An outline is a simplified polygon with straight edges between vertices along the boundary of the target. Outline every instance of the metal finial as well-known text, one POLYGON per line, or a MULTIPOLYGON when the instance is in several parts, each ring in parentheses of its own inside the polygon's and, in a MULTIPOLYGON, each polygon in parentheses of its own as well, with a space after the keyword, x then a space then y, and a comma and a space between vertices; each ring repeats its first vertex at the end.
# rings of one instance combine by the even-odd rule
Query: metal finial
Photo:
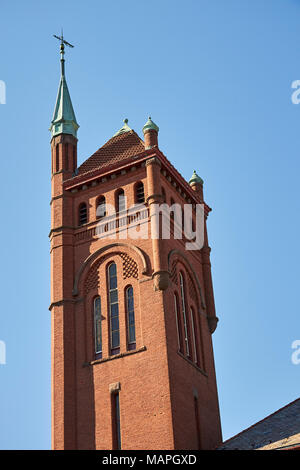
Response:
POLYGON ((53 37, 54 37, 60 41, 60 45, 61 63, 61 73, 63 77, 65 72, 64 67, 64 45, 66 45, 72 48, 74 47, 73 45, 68 42, 64 40, 63 34, 63 30, 62 28, 61 36, 53 35, 53 37))

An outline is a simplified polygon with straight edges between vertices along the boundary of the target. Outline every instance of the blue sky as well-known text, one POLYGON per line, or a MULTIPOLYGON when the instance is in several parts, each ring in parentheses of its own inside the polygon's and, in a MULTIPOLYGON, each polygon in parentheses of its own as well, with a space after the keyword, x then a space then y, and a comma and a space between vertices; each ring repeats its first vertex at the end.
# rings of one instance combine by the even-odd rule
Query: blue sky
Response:
POLYGON ((120 128, 125 117, 140 135, 149 113, 160 128, 159 146, 187 180, 195 169, 204 180, 206 201, 214 209, 208 218, 216 307, 220 322, 213 336, 222 423, 224 438, 228 438, 298 397, 300 367, 291 363, 291 343, 300 337, 298 291, 300 257, 299 244, 299 198, 300 106, 291 103, 291 83, 300 78, 300 1, 294 0, 175 0, 129 1, 47 1, 2 1, 0 39, 0 80, 5 81, 7 89, 6 105, 0 105, 1 205, 2 224, 0 250, 2 262, 0 273, 1 292, 0 339, 7 344, 7 364, 0 366, 0 449, 50 449, 50 295, 49 261, 50 199, 50 126, 59 80, 59 58, 57 41, 51 35, 60 33, 62 25, 66 39, 77 47, 66 50, 66 75, 77 119, 79 124, 79 163, 87 158, 120 128))

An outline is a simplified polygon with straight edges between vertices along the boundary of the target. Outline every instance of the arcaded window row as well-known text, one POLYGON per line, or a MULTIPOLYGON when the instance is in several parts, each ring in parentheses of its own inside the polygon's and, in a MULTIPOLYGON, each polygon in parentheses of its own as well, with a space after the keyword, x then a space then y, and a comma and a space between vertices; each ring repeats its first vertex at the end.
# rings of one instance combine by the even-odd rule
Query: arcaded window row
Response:
MULTIPOLYGON (((126 208, 126 198, 125 193, 123 189, 116 190, 115 201, 115 208, 117 213, 124 211, 126 208)), ((107 215, 106 206, 106 199, 104 195, 102 195, 97 198, 96 203, 96 217, 99 219, 107 215)), ((79 205, 78 212, 78 225, 82 225, 88 223, 88 215, 87 204, 84 202, 79 205)), ((135 186, 135 204, 143 204, 145 201, 145 197, 144 186, 142 182, 138 182, 135 186)))

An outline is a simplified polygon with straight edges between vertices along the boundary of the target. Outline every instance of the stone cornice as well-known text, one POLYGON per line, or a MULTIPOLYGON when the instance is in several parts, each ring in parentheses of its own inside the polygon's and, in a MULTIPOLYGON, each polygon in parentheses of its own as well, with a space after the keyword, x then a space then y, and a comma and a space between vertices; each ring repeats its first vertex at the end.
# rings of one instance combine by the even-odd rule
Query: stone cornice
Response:
POLYGON ((58 226, 60 227, 52 228, 50 231, 48 237, 50 238, 53 233, 62 232, 64 230, 69 230, 73 231, 75 228, 76 227, 68 226, 58 226))
POLYGON ((135 165, 144 161, 150 157, 148 156, 155 156, 156 149, 151 149, 143 151, 144 152, 128 159, 103 168, 96 169, 87 173, 82 174, 75 177, 64 182, 64 189, 69 190, 80 187, 85 184, 89 184, 101 177, 108 176, 113 173, 119 172, 123 169, 127 169, 135 165))

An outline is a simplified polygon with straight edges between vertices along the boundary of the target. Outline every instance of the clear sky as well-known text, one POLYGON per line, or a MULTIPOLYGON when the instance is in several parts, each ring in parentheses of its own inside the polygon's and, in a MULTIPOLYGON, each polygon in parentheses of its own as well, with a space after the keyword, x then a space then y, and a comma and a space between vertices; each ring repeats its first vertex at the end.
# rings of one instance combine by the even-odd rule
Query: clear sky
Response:
POLYGON ((57 1, 11 0, 0 4, 0 79, 6 82, 6 105, 0 104, 1 208, 1 292, 0 341, 5 341, 7 354, 6 365, 0 365, 0 449, 50 449, 50 280, 48 235, 50 228, 50 125, 59 82, 59 48, 52 34, 59 34, 63 25, 65 38, 76 46, 66 51, 66 75, 78 123, 79 155, 80 163, 106 142, 122 125, 122 120, 128 117, 130 127, 140 134, 149 114, 160 127, 159 140, 161 149, 187 180, 195 169, 204 180, 206 201, 213 209, 209 217, 209 228, 216 307, 220 322, 213 336, 221 415, 224 438, 228 438, 298 397, 300 367, 291 363, 292 341, 300 339, 299 316, 299 241, 300 105, 291 104, 291 83, 300 78, 300 0, 165 0, 57 1))

